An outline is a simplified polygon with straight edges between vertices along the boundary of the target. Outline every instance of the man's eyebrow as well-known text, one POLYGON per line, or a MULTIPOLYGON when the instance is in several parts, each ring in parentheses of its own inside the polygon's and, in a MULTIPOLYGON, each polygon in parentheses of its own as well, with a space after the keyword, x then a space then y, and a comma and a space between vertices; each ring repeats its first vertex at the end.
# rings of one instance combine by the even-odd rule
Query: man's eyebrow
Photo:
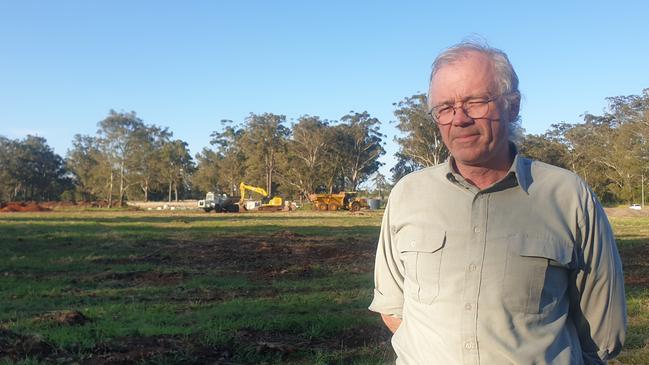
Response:
MULTIPOLYGON (((471 94, 466 96, 459 100, 459 101, 465 102, 472 99, 487 99, 491 96, 487 93, 482 93, 478 94, 471 94)), ((454 105, 458 100, 454 99, 447 99, 433 106, 433 108, 446 105, 454 105)))

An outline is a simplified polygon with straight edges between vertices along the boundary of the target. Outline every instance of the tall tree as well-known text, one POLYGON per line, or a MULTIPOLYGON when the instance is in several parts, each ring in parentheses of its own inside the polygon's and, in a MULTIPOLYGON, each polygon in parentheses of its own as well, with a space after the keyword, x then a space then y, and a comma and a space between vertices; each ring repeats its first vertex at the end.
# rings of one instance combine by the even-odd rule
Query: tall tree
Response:
POLYGON ((368 112, 357 113, 353 111, 341 118, 342 123, 336 126, 338 132, 335 144, 336 149, 340 156, 340 166, 346 183, 350 190, 356 190, 361 183, 378 170, 381 165, 379 157, 385 153, 382 143, 382 138, 385 137, 380 131, 380 122, 377 118, 371 117, 368 112))
POLYGON ((286 142, 290 132, 285 126, 286 118, 284 115, 278 115, 270 113, 265 113, 260 115, 254 114, 250 114, 247 118, 244 126, 244 130, 241 140, 242 149, 246 156, 246 160, 247 176, 252 178, 256 182, 258 178, 264 179, 264 184, 268 193, 272 196, 274 176, 277 170, 277 165, 278 155, 286 152, 286 142))
MULTIPOLYGON (((201 160, 199 160, 199 171, 208 175, 210 170, 217 176, 211 177, 222 184, 220 188, 224 192, 233 195, 237 195, 239 183, 243 180, 245 174, 246 158, 242 145, 242 138, 245 130, 230 120, 221 120, 222 130, 212 132, 211 137, 210 144, 216 147, 216 155, 212 160, 218 162, 218 168, 215 166, 204 166, 201 160)), ((219 186, 215 186, 216 190, 219 190, 219 186)), ((205 162, 208 162, 206 158, 205 162)))
POLYGON ((567 147, 551 137, 546 133, 542 135, 525 135, 519 147, 519 151, 521 154, 540 161, 563 168, 568 168, 569 154, 567 147))
POLYGON ((126 189, 130 186, 127 177, 127 163, 138 150, 138 134, 142 132, 145 128, 143 121, 138 117, 134 111, 127 113, 110 110, 109 115, 104 119, 98 123, 99 128, 98 132, 100 144, 104 152, 108 156, 111 163, 111 171, 109 180, 110 192, 108 196, 109 206, 112 206, 112 195, 115 176, 118 178, 118 202, 119 206, 123 206, 126 189))
POLYGON ((162 152, 162 146, 169 141, 173 134, 168 129, 154 125, 150 126, 145 126, 135 131, 130 139, 135 153, 130 154, 127 160, 128 176, 127 180, 137 185, 143 195, 144 201, 148 201, 149 196, 149 192, 161 182, 161 175, 159 159, 162 152))
POLYGON ((73 139, 72 143, 73 147, 67 152, 66 165, 72 174, 77 197, 85 201, 95 200, 100 197, 106 197, 109 193, 109 187, 107 183, 112 173, 112 168, 107 156, 102 151, 96 138, 91 136, 76 134, 73 139))
POLYGON ((166 182, 168 187, 168 201, 172 201, 172 190, 174 193, 175 201, 179 201, 179 187, 183 187, 188 180, 188 176, 194 171, 194 164, 186 142, 179 139, 163 143, 161 151, 160 162, 160 167, 161 175, 166 182))
POLYGON ((65 176, 66 172, 64 166, 63 159, 52 150, 45 138, 29 135, 22 140, 11 140, 4 138, 0 138, 0 150, 3 154, 0 158, 0 164, 2 183, 7 185, 3 190, 7 200, 13 200, 20 197, 24 200, 50 200, 57 199, 69 183, 65 176))
POLYGON ((296 123, 292 125, 291 138, 288 142, 288 150, 282 165, 282 171, 281 175, 285 183, 294 187, 299 191, 301 197, 305 197, 310 193, 315 192, 317 187, 325 183, 327 171, 326 167, 328 146, 332 144, 329 123, 317 116, 304 115, 300 117, 296 123))
POLYGON ((416 168, 432 166, 439 164, 448 157, 448 151, 441 138, 439 130, 436 124, 428 113, 427 98, 425 94, 416 94, 402 100, 397 103, 393 104, 396 108, 394 114, 397 119, 397 129, 404 134, 402 137, 394 138, 400 147, 400 154, 404 160, 404 164, 408 163, 407 161, 416 168))
POLYGON ((196 168, 195 172, 192 176, 192 185, 202 193, 213 192, 225 192, 230 193, 230 189, 225 182, 221 167, 222 157, 216 152, 208 148, 203 148, 203 150, 195 155, 196 163, 196 168))

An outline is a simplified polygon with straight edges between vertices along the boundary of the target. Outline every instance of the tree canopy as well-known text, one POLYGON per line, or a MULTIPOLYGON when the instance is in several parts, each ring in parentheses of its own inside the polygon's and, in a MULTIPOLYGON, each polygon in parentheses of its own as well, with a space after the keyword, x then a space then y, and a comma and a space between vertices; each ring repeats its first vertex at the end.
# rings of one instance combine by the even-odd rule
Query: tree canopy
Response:
MULTIPOLYGON (((271 194, 302 199, 312 192, 355 191, 368 181, 381 196, 389 192, 390 182, 379 172, 386 136, 380 132, 381 121, 366 111, 346 113, 337 120, 325 120, 315 115, 303 115, 289 125, 284 115, 271 113, 251 114, 242 121, 223 120, 210 135, 210 145, 192 157, 186 142, 175 138, 169 128, 147 123, 132 112, 111 111, 99 123, 96 135, 75 135, 64 159, 53 152, 44 138, 30 135, 19 141, 0 136, 0 200, 54 200, 58 199, 105 200, 109 206, 120 205, 127 200, 177 200, 189 197, 197 198, 209 191, 237 195, 240 182, 262 187, 271 194)), ((583 178, 604 202, 637 202, 642 199, 643 183, 649 182, 649 88, 638 95, 607 97, 608 108, 602 115, 584 114, 579 122, 556 122, 542 135, 525 135, 518 147, 521 154, 573 171, 583 178)), ((448 158, 448 151, 442 142, 437 126, 427 112, 427 102, 425 94, 415 94, 393 104, 396 128, 401 132, 394 140, 399 149, 395 155, 397 162, 391 169, 393 184, 410 172, 441 163, 448 158)))

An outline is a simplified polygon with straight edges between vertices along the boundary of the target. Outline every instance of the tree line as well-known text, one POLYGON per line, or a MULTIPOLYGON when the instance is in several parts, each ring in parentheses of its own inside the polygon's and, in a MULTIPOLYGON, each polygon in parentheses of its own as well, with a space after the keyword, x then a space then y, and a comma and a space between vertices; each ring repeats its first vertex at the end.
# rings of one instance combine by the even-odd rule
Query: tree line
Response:
MULTIPOLYGON (((623 203, 640 202, 649 180, 649 89, 644 89, 641 95, 620 96, 607 98, 608 108, 602 115, 584 114, 582 122, 574 123, 562 122, 553 124, 545 133, 539 135, 529 134, 522 134, 518 144, 519 152, 525 156, 571 170, 583 178, 591 187, 602 201, 609 203, 623 203)), ((397 127, 403 134, 395 140, 400 145, 396 165, 391 169, 393 182, 406 174, 415 170, 440 163, 448 157, 448 151, 442 142, 438 129, 427 112, 426 96, 422 93, 406 98, 395 104, 395 112, 397 127)))
MULTIPOLYGON (((379 159, 384 153, 385 136, 380 131, 381 121, 366 112, 350 112, 335 122, 305 114, 289 125, 286 116, 272 113, 251 114, 242 121, 222 120, 220 128, 210 134, 210 144, 192 158, 186 142, 175 138, 168 128, 146 123, 133 112, 119 112, 112 110, 100 121, 95 135, 75 135, 65 158, 55 154, 42 137, 28 136, 21 140, 13 140, 0 136, 0 200, 104 200, 108 206, 122 205, 126 200, 173 200, 202 197, 207 191, 237 195, 240 181, 265 188, 271 194, 298 199, 314 192, 354 191, 370 179, 378 194, 383 196, 391 189, 388 179, 379 173, 379 159)), ((649 179, 649 88, 640 94, 607 98, 609 109, 602 115, 584 114, 582 123, 553 123, 549 130, 540 135, 522 134, 518 144, 521 154, 571 170, 585 179, 602 200, 609 203, 639 201, 643 186, 649 179)), ((395 124, 401 135, 393 139, 399 148, 396 154, 397 162, 391 170, 392 184, 409 172, 443 162, 449 156, 437 128, 428 113, 426 95, 417 93, 394 104, 395 124)))
POLYGON ((100 121, 95 135, 75 135, 65 158, 55 154, 42 137, 28 136, 21 141, 0 137, 0 200, 60 200, 105 201, 107 206, 121 206, 128 200, 176 200, 203 196, 208 191, 237 195, 240 181, 265 188, 270 193, 299 198, 314 192, 355 190, 382 166, 378 159, 385 153, 383 146, 385 136, 379 132, 381 122, 366 112, 351 112, 343 116, 340 121, 328 121, 316 116, 304 115, 289 127, 285 116, 271 113, 251 114, 240 123, 224 119, 221 130, 211 132, 211 148, 205 148, 193 158, 189 152, 187 142, 173 138, 173 133, 167 128, 145 123, 135 112, 118 112, 111 110, 106 118, 100 121))

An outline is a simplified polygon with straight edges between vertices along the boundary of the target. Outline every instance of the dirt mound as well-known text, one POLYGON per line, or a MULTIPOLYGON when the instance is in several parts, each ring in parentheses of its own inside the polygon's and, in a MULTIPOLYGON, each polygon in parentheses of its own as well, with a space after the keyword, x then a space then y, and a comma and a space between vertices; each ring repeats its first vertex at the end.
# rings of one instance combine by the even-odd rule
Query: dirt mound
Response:
POLYGON ((37 203, 33 202, 26 203, 14 202, 10 202, 0 209, 0 212, 35 212, 52 211, 49 208, 42 206, 37 203))
POLYGON ((32 320, 36 323, 52 323, 60 325, 82 325, 89 321, 89 319, 79 311, 67 311, 63 311, 49 312, 35 318, 32 320))
POLYGON ((282 230, 275 232, 270 236, 274 238, 279 238, 288 240, 295 239, 303 238, 305 236, 304 235, 293 232, 289 230, 282 230))

